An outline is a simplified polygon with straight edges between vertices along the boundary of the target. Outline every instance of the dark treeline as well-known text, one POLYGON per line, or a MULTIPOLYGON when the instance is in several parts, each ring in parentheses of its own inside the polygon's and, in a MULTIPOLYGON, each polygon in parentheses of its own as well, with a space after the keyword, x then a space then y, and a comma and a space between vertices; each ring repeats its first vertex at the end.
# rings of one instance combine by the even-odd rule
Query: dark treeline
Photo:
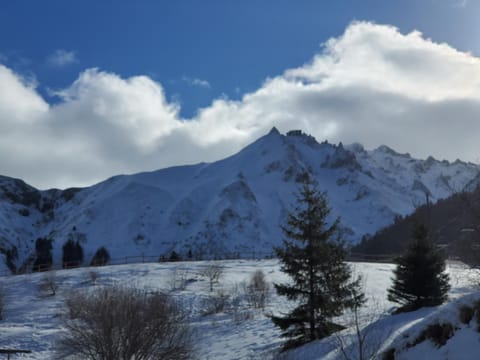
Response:
POLYGON ((457 257, 469 263, 476 262, 480 257, 480 226, 480 189, 478 188, 473 192, 466 192, 458 193, 446 199, 440 200, 435 203, 418 207, 414 213, 403 218, 399 216, 392 225, 381 230, 371 237, 364 237, 359 245, 355 246, 351 251, 368 254, 398 254, 402 252, 408 247, 411 237, 411 232, 417 222, 423 223, 429 228, 432 240, 437 246, 443 248, 450 257, 457 257))

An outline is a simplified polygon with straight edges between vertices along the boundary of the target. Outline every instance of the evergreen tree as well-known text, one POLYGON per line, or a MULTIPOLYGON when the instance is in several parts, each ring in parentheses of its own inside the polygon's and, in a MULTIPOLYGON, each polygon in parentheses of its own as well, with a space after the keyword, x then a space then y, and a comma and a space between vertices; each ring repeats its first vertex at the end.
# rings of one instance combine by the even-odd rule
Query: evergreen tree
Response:
POLYGON ((79 242, 70 239, 62 246, 63 254, 62 260, 64 268, 68 268, 80 266, 83 261, 83 250, 79 242))
POLYGON ((306 176, 297 198, 297 203, 293 212, 288 214, 288 225, 282 228, 285 236, 283 247, 274 249, 282 264, 280 269, 291 277, 293 281, 285 284, 275 284, 276 291, 280 295, 298 301, 298 306, 289 313, 282 317, 272 316, 273 323, 282 329, 282 336, 289 338, 284 347, 285 349, 328 336, 343 327, 332 322, 332 318, 341 314, 346 308, 361 305, 365 299, 360 290, 360 278, 352 282, 350 266, 345 262, 346 252, 340 237, 338 217, 331 225, 328 224, 329 208, 326 194, 319 191, 316 183, 306 176))
POLYGON ((51 249, 52 251, 52 239, 42 238, 38 238, 35 243, 35 260, 31 271, 42 271, 49 270, 53 263, 51 249))
POLYGON ((92 259, 90 265, 93 266, 103 266, 107 265, 110 260, 110 256, 107 250, 103 245, 102 247, 101 247, 97 250, 92 259))
POLYGON ((181 259, 179 255, 176 251, 172 251, 169 258, 169 261, 173 262, 177 261, 180 261, 181 259))
POLYGON ((84 233, 78 232, 76 226, 73 226, 72 231, 69 233, 67 242, 62 246, 63 255, 62 259, 64 268, 75 267, 80 266, 82 263, 84 258, 83 249, 81 243, 86 243, 86 237, 84 233))
POLYGON ((397 258, 397 266, 393 273, 394 275, 392 287, 388 291, 388 300, 402 305, 396 312, 414 311, 424 306, 436 306, 446 301, 448 292, 450 288, 449 281, 449 276, 445 272, 446 265, 444 256, 440 251, 436 249, 428 234, 428 230, 425 226, 420 224, 415 226, 413 233, 414 240, 403 255, 397 258))

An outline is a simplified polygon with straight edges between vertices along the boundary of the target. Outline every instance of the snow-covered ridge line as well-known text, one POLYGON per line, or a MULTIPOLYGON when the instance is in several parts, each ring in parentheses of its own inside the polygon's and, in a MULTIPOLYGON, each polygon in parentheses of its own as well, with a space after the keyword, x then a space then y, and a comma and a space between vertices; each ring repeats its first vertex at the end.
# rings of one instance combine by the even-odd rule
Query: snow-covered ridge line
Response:
POLYGON ((54 263, 61 264, 63 244, 70 238, 80 239, 87 263, 99 247, 106 246, 112 258, 158 254, 168 256, 173 250, 183 257, 200 258, 224 258, 226 254, 271 253, 273 247, 280 244, 282 237, 280 228, 294 201, 294 194, 306 171, 318 180, 320 188, 327 192, 333 212, 332 216, 340 215, 347 240, 357 243, 364 234, 372 234, 393 221, 396 216, 409 214, 417 206, 425 202, 426 193, 432 202, 467 188, 471 188, 478 183, 479 167, 472 163, 439 161, 432 158, 417 160, 406 154, 399 154, 385 145, 367 152, 359 143, 347 146, 318 141, 298 130, 281 135, 276 128, 231 157, 213 163, 182 166, 125 176, 116 176, 88 188, 39 191, 20 180, 0 176, 0 249, 11 266, 19 267, 33 259, 36 239, 42 237, 52 239, 54 263))

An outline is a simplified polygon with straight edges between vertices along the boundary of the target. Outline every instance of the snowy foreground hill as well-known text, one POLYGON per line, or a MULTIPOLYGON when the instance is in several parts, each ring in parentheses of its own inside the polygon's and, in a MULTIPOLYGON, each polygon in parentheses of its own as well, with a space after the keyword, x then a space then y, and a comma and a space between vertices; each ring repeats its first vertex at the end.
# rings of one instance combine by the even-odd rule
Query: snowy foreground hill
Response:
POLYGON ((105 246, 113 259, 128 256, 168 256, 174 250, 182 256, 190 254, 193 259, 265 256, 272 253, 272 247, 280 243, 282 236, 280 229, 293 202, 293 196, 304 173, 308 172, 318 180, 320 188, 328 193, 334 216, 340 215, 346 238, 353 243, 358 242, 364 234, 371 234, 394 221, 395 216, 411 213, 415 207, 424 203, 427 193, 432 202, 447 197, 460 190, 472 188, 477 182, 479 167, 471 163, 413 159, 407 154, 399 154, 384 145, 369 152, 357 144, 348 146, 319 143, 312 137, 295 130, 284 135, 274 129, 269 133, 233 156, 213 163, 174 167, 147 173, 114 177, 88 188, 39 191, 19 180, 0 176, 0 251, 18 268, 33 261, 36 238, 45 237, 53 240, 53 254, 55 264, 60 265, 62 247, 69 238, 80 239, 87 263, 99 247, 105 246))
MULTIPOLYGON (((343 343, 349 359, 358 359, 358 347, 352 325, 352 315, 348 313, 336 320, 349 328, 335 335, 283 354, 278 353, 282 341, 279 337, 279 332, 265 314, 286 311, 291 304, 273 292, 264 312, 249 307, 245 300, 242 283, 247 281, 254 271, 262 269, 268 282, 282 282, 286 280, 276 260, 249 261, 245 260, 229 260, 214 263, 224 266, 224 275, 210 293, 208 279, 201 275, 208 262, 189 262, 122 265, 56 271, 55 278, 58 288, 55 297, 38 291, 38 285, 46 275, 42 273, 4 277, 0 280, 6 295, 5 302, 4 319, 0 321, 0 347, 32 350, 31 354, 16 355, 15 359, 53 359, 55 355, 55 341, 63 331, 61 320, 65 316, 64 298, 73 291, 93 291, 97 288, 117 284, 167 292, 183 304, 189 313, 194 336, 195 359, 207 360, 266 359, 302 360, 343 359, 339 344, 343 343), (227 300, 224 309, 216 314, 202 315, 208 299, 223 293, 227 300), (96 283, 92 282, 91 271, 96 272, 96 283)), ((390 285, 392 264, 353 263, 355 274, 361 274, 365 280, 364 286, 368 301, 359 316, 361 328, 365 327, 365 347, 380 354, 395 348, 395 359, 477 359, 480 352, 480 335, 475 317, 465 324, 460 321, 459 308, 464 304, 472 305, 480 296, 478 292, 479 273, 465 268, 462 264, 450 263, 448 269, 451 279, 450 303, 437 307, 421 309, 415 312, 398 315, 388 315, 394 305, 386 300, 386 290, 390 285), (453 330, 440 345, 424 334, 426 328, 449 323, 453 330)))

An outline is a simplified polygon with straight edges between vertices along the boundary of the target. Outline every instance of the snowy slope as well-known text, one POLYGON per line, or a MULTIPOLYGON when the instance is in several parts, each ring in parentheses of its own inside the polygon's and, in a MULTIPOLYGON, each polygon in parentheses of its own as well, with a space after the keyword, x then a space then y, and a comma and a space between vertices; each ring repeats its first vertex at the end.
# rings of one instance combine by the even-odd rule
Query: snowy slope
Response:
MULTIPOLYGON (((4 319, 0 321, 0 348, 30 349, 32 354, 16 355, 14 359, 53 359, 55 354, 55 340, 64 332, 61 321, 65 315, 64 298, 74 290, 91 291, 99 287, 116 284, 166 292, 184 304, 191 314, 191 324, 194 331, 195 359, 228 360, 240 359, 331 360, 343 359, 338 346, 340 338, 346 344, 355 339, 350 328, 334 336, 314 342, 279 357, 278 352, 283 341, 279 336, 280 332, 264 313, 283 313, 293 304, 273 292, 264 312, 250 308, 242 299, 236 313, 230 304, 223 312, 202 317, 203 301, 211 296, 208 279, 201 275, 201 270, 209 264, 205 262, 178 262, 111 266, 56 271, 55 277, 58 287, 56 296, 45 296, 37 290, 45 274, 40 273, 5 277, 0 278, 5 296, 4 319), (187 280, 185 289, 172 290, 172 277, 180 274, 187 280), (91 280, 90 271, 95 271, 98 276, 94 285, 91 280), (248 316, 238 316, 239 312, 248 316)), ((467 294, 472 291, 472 271, 458 264, 449 264, 447 270, 451 277, 452 288, 450 292, 452 303, 432 308, 424 308, 412 313, 391 316, 386 312, 394 305, 386 300, 393 264, 354 263, 355 274, 363 275, 368 302, 362 310, 362 327, 368 325, 372 330, 366 340, 369 346, 384 350, 394 346, 397 350, 398 359, 463 359, 476 360, 480 351, 480 335, 476 330, 475 319, 468 325, 458 324, 458 303, 468 303, 480 296, 467 294), (419 343, 418 347, 405 348, 405 344, 415 338, 428 324, 438 319, 447 319, 461 328, 445 347, 437 348, 428 341, 419 343), (444 356, 454 351, 464 357, 444 356)), ((263 271, 269 284, 286 281, 277 260, 229 260, 215 263, 224 267, 224 275, 214 287, 214 294, 221 291, 232 299, 242 293, 242 282, 247 282, 255 270, 263 271)), ((351 325, 348 313, 336 320, 347 326, 351 325)), ((355 359, 355 342, 347 350, 351 359, 355 359)))
MULTIPOLYGON (((371 298, 361 312, 359 317, 361 330, 360 337, 355 333, 355 328, 351 327, 331 337, 314 342, 290 352, 285 359, 335 360, 348 359, 385 359, 406 360, 429 359, 464 360, 475 360, 479 358, 480 346, 480 312, 474 312, 471 319, 467 321, 461 320, 461 308, 466 306, 472 309, 479 309, 480 292, 478 290, 478 270, 466 268, 460 263, 451 263, 448 267, 447 271, 450 275, 452 287, 448 303, 435 307, 425 307, 413 312, 391 315, 381 310, 390 304, 380 297, 377 305, 371 306, 376 303, 371 298), (363 342, 363 351, 359 350, 359 337, 363 342), (342 353, 340 343, 342 343, 347 357, 342 353)), ((386 297, 386 291, 390 284, 386 284, 385 280, 376 282, 367 281, 366 286, 367 291, 375 289, 377 294, 382 294, 386 297)), ((382 264, 375 270, 370 263, 359 264, 358 270, 365 276, 373 275, 379 277, 378 271, 382 269, 382 264)), ((345 324, 349 323, 347 314, 342 317, 345 324)))
POLYGON ((319 142, 297 130, 282 136, 275 128, 269 133, 233 156, 213 163, 169 168, 151 172, 125 176, 116 176, 96 185, 81 189, 39 191, 18 180, 0 177, 0 249, 17 267, 32 259, 35 240, 39 237, 53 238, 54 262, 60 263, 62 246, 69 237, 81 238, 87 262, 100 246, 105 246, 113 258, 142 255, 168 255, 174 250, 184 256, 190 252, 196 259, 232 256, 247 257, 272 254, 272 247, 280 243, 282 237, 279 225, 284 223, 285 216, 294 201, 293 194, 297 188, 304 172, 309 171, 318 181, 321 189, 327 191, 334 216, 340 215, 347 240, 357 243, 365 233, 371 234, 392 222, 395 216, 408 214, 418 205, 426 202, 426 193, 433 202, 470 186, 478 179, 479 169, 477 165, 458 161, 451 163, 432 159, 416 160, 405 154, 399 154, 385 146, 368 152, 357 144, 347 146, 319 142))

